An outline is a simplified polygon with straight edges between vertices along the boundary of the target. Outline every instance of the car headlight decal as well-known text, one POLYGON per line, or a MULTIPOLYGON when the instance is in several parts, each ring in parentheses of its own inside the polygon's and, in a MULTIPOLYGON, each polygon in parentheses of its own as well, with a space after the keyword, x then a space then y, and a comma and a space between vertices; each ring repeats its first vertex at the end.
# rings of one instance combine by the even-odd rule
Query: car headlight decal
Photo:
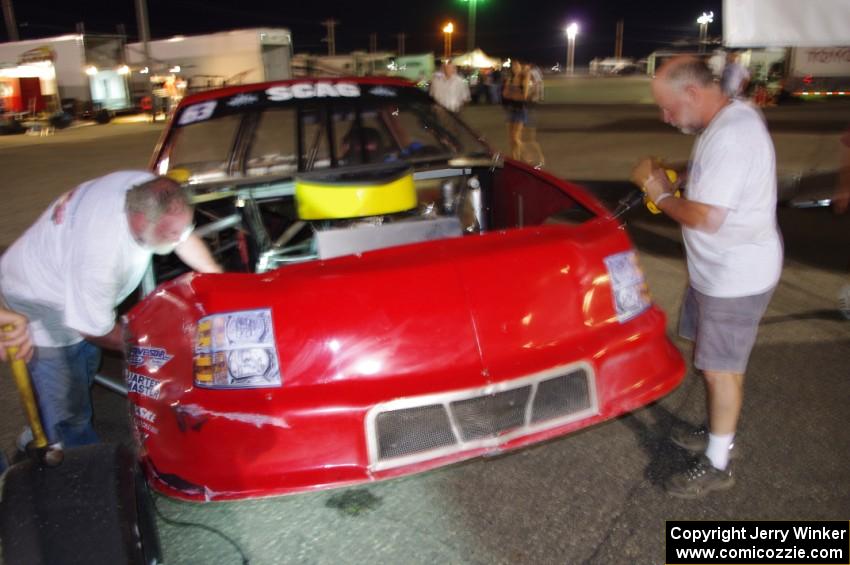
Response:
POLYGON ((628 251, 609 256, 604 259, 609 275, 614 306, 618 322, 623 323, 638 315, 650 306, 651 300, 643 273, 638 263, 636 251, 628 251))
POLYGON ((278 364, 270 308, 213 315, 202 318, 198 324, 195 343, 194 362, 194 379, 197 386, 208 388, 242 388, 275 387, 282 385, 280 368, 278 364))

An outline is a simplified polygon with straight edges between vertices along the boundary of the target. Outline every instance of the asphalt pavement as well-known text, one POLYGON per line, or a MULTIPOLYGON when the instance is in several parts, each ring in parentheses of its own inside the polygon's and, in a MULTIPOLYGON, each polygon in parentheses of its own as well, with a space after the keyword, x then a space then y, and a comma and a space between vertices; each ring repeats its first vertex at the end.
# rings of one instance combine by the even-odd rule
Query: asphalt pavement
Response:
MULTIPOLYGON (((737 487, 699 501, 670 499, 660 487, 666 477, 686 464, 685 456, 666 440, 672 425, 681 421, 698 423, 705 411, 701 379, 691 371, 681 387, 661 401, 622 418, 532 448, 460 464, 414 476, 353 488, 242 502, 194 504, 156 497, 161 516, 159 525, 168 564, 239 564, 244 554, 252 564, 431 563, 485 564, 664 563, 664 520, 847 520, 850 516, 850 429, 848 425, 850 326, 836 311, 836 293, 850 278, 850 216, 837 217, 828 210, 778 210, 787 250, 782 280, 764 320, 747 376, 745 405, 738 441, 743 457, 735 462, 737 487), (172 521, 201 524, 214 530, 176 524, 172 521)), ((635 159, 647 154, 686 160, 693 140, 658 122, 657 112, 651 105, 546 105, 539 109, 537 134, 546 154, 546 168, 561 176, 588 183, 610 202, 629 190, 625 180, 635 159)), ((0 159, 5 173, 0 248, 7 246, 53 197, 82 180, 119 168, 145 167, 159 132, 159 125, 111 124, 30 139, 0 138, 0 159)), ((767 115, 777 148, 779 170, 784 173, 830 171, 837 167, 839 134, 850 121, 850 103, 768 109, 767 115)), ((668 312, 671 337, 686 278, 678 227, 639 208, 625 218, 656 302, 668 312)), ((99 389, 94 392, 98 429, 107 441, 129 441, 125 399, 99 389)), ((23 421, 6 367, 0 369, 0 444, 8 454, 23 421)), ((501 108, 485 106, 464 109, 464 117, 503 151, 507 137, 501 108)), ((688 343, 673 338, 687 357, 688 343)))

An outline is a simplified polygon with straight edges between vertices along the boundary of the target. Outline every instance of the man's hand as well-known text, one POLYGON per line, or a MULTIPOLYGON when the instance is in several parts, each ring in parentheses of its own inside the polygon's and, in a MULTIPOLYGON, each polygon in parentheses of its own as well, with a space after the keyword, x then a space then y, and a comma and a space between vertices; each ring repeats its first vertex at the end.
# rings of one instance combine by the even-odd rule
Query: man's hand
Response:
POLYGON ((659 166, 658 158, 652 157, 644 157, 636 164, 631 173, 630 180, 639 187, 643 188, 644 183, 649 177, 653 169, 659 166))
POLYGON ((33 352, 33 348, 30 338, 28 328, 28 321, 26 317, 15 312, 0 308, 0 360, 6 361, 8 357, 6 348, 15 347, 19 348, 14 358, 28 361, 32 358, 33 352))
POLYGON ((669 179, 660 161, 655 158, 647 157, 641 160, 633 169, 630 179, 645 192, 648 198, 653 202, 658 202, 664 193, 672 196, 675 191, 675 188, 669 179))

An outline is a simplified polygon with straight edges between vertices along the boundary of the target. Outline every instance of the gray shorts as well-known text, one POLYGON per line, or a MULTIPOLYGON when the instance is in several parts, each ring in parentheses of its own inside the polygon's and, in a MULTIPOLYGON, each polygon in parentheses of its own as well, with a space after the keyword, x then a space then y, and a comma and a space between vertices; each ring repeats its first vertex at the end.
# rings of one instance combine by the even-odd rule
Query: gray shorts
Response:
POLYGON ((731 372, 743 374, 756 339, 759 323, 773 295, 774 288, 764 293, 745 297, 725 298, 712 297, 701 293, 689 286, 686 292, 680 315, 679 326, 679 336, 695 342, 694 366, 703 371, 714 371, 731 372))

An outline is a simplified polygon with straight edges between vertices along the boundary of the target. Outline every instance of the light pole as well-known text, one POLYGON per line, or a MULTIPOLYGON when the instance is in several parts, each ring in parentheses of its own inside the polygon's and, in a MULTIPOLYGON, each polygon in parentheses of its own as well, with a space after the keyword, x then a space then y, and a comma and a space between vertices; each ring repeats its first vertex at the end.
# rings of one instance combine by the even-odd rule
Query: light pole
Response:
POLYGON ((444 58, 446 61, 450 61, 452 46, 452 35, 454 28, 453 23, 449 21, 442 29, 444 36, 444 58))
POLYGON ((575 41, 578 31, 578 24, 574 22, 568 25, 565 31, 568 41, 567 57, 566 68, 566 73, 572 75, 574 72, 574 61, 575 41))
POLYGON ((468 3, 468 20, 467 27, 468 25, 467 44, 467 52, 472 52, 476 47, 475 43, 476 27, 477 5, 480 0, 463 0, 468 3))
POLYGON ((707 40, 707 30, 708 24, 713 23, 713 11, 708 13, 703 12, 701 16, 697 19, 697 23, 700 25, 700 29, 699 50, 701 53, 705 51, 705 47, 707 40))

